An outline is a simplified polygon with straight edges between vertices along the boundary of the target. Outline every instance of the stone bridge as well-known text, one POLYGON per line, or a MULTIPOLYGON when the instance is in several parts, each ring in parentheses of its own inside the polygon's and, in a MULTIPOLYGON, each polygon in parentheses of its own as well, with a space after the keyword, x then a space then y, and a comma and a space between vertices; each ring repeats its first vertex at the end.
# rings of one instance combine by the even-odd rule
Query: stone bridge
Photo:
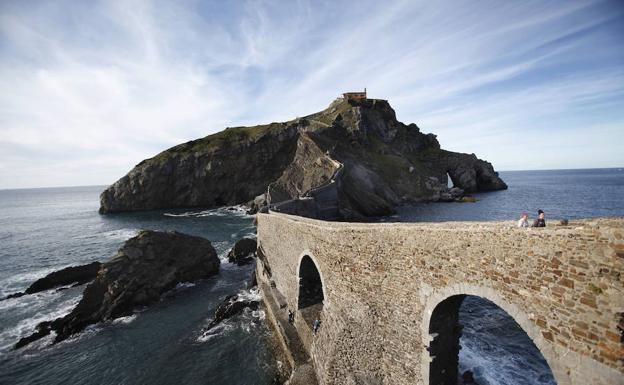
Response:
POLYGON ((466 295, 483 297, 507 312, 527 334, 546 360, 558 384, 600 385, 624 383, 624 218, 571 221, 568 226, 550 225, 546 228, 517 229, 511 222, 387 223, 366 224, 327 222, 282 214, 258 214, 259 261, 256 272, 266 300, 273 302, 268 317, 285 339, 291 327, 320 384, 456 384, 460 328, 457 321, 459 305, 466 295), (294 326, 278 326, 289 309, 295 314, 294 326), (315 319, 322 321, 318 332, 313 334, 312 327, 315 319))

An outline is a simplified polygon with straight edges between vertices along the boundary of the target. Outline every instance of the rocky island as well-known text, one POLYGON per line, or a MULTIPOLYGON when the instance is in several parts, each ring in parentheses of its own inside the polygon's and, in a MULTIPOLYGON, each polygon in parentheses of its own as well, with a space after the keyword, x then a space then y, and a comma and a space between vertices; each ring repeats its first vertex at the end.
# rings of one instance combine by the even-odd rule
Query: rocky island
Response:
POLYGON ((507 187, 489 163, 473 155, 442 150, 434 134, 423 134, 416 124, 405 124, 397 120, 395 112, 386 100, 339 98, 323 111, 286 122, 248 127, 233 127, 207 137, 178 145, 142 162, 101 194, 100 213, 172 208, 205 207, 245 204, 256 211, 269 204, 274 210, 315 218, 334 220, 362 220, 371 217, 391 214, 399 203, 454 200, 466 193, 503 189, 507 187), (454 187, 448 188, 449 176, 454 187))
POLYGON ((81 300, 69 314, 60 318, 38 324, 33 334, 18 341, 15 347, 20 348, 51 333, 56 332, 55 342, 59 342, 81 331, 89 325, 129 315, 138 307, 151 304, 159 300, 160 296, 180 283, 190 282, 209 277, 219 272, 220 263, 215 250, 209 241, 203 238, 174 232, 163 232, 144 230, 126 242, 111 260, 100 265, 94 280, 86 286, 81 300))

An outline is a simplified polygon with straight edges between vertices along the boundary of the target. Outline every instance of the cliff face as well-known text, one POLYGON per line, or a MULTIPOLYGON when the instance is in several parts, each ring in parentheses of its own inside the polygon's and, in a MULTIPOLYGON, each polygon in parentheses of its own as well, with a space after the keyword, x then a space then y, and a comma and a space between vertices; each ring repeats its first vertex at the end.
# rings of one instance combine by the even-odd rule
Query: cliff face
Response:
POLYGON ((503 189, 507 187, 490 164, 471 155, 442 150, 434 134, 422 134, 415 124, 406 125, 396 120, 395 113, 386 100, 347 101, 338 99, 325 110, 293 121, 262 126, 230 128, 217 134, 177 146, 141 163, 102 193, 100 212, 111 212, 180 207, 210 207, 246 203, 255 199, 257 206, 267 199, 275 210, 328 219, 362 219, 366 217, 390 214, 396 205, 403 202, 449 200, 460 193, 503 189), (451 177, 456 189, 447 189, 447 174, 451 177))
POLYGON ((229 128, 220 133, 173 147, 150 159, 144 160, 127 174, 104 191, 100 197, 101 204, 100 213, 183 207, 215 207, 246 202, 256 196, 265 192, 268 184, 279 178, 283 171, 292 159, 297 138, 297 125, 281 123, 250 128, 229 128))

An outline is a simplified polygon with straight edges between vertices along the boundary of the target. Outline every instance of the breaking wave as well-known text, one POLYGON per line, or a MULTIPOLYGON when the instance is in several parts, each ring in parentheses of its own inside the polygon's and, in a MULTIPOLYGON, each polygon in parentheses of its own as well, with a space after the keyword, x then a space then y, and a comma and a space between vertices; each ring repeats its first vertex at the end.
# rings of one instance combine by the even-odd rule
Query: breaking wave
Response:
POLYGON ((180 282, 182 283, 178 283, 175 287, 174 290, 180 290, 193 287, 197 285, 196 284, 192 282, 180 282))
POLYGON ((257 287, 253 287, 255 288, 247 289, 239 291, 237 301, 260 301, 262 298, 260 291, 257 287))
POLYGON ((207 342, 216 337, 228 334, 231 331, 235 329, 236 325, 232 324, 229 320, 223 322, 209 330, 204 330, 196 339, 196 341, 202 343, 207 342))
POLYGON ((131 238, 137 235, 139 231, 138 229, 120 229, 116 230, 113 230, 102 233, 100 235, 105 237, 109 239, 122 240, 126 240, 131 238))
MULTIPOLYGON (((223 321, 209 330, 205 329, 212 320, 212 316, 206 319, 205 322, 204 328, 196 339, 196 341, 201 343, 209 341, 218 336, 224 335, 238 328, 239 329, 247 333, 252 332, 253 328, 265 319, 266 313, 262 310, 252 310, 249 308, 245 308, 242 313, 231 318, 223 321)), ((236 302, 249 301, 261 301, 261 295, 258 288, 248 289, 240 290, 237 294, 236 302)))
POLYGON ((70 313, 80 300, 79 296, 63 302, 53 310, 48 312, 37 312, 35 316, 20 321, 14 326, 0 332, 0 353, 4 353, 12 347, 19 339, 29 335, 34 332, 36 325, 44 321, 50 321, 64 316, 70 313))
POLYGON ((3 298, 9 295, 26 289, 31 284, 37 280, 55 271, 71 266, 71 264, 63 264, 65 265, 56 266, 29 272, 22 273, 13 275, 2 281, 0 288, 0 298, 3 298))
POLYGON ((489 301, 477 297, 469 296, 464 301, 460 310, 460 323, 464 326, 460 343, 462 348, 459 353, 459 368, 460 374, 468 370, 472 371, 476 382, 480 385, 496 385, 500 384, 513 385, 556 385, 551 371, 545 360, 530 338, 513 319, 505 311, 489 301))
POLYGON ((137 314, 131 314, 133 315, 118 318, 112 321, 111 323, 114 324, 128 324, 132 322, 137 319, 137 314))
POLYGON ((244 206, 236 205, 237 206, 222 207, 214 209, 197 211, 191 211, 180 213, 164 213, 163 216, 174 217, 189 217, 193 218, 202 217, 218 217, 235 216, 248 217, 247 210, 244 206))

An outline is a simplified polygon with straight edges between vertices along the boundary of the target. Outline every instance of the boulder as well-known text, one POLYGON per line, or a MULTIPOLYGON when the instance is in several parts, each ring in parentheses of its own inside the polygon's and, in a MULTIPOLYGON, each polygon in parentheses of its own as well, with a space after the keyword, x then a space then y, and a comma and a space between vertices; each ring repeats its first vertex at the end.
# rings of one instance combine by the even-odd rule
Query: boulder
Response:
POLYGON ((456 187, 454 187, 450 189, 444 189, 444 188, 440 191, 439 200, 439 201, 446 202, 450 202, 461 201, 463 197, 464 191, 463 189, 456 187))
POLYGON ((65 268, 51 273, 42 278, 37 280, 32 284, 23 292, 12 294, 6 297, 5 299, 14 298, 28 294, 32 294, 62 286, 71 285, 80 285, 92 281, 96 276, 100 268, 101 264, 100 262, 94 262, 86 265, 74 266, 65 268))
POLYGON ((25 292, 27 294, 31 294, 61 286, 72 284, 80 285, 92 281, 96 277, 101 266, 101 262, 94 262, 89 264, 65 268, 54 272, 36 281, 27 288, 25 292))
POLYGON ((135 308, 156 302, 164 292, 174 288, 179 283, 195 281, 218 273, 220 262, 214 249, 209 240, 175 232, 162 232, 145 230, 127 241, 110 261, 103 263, 94 281, 87 285, 82 298, 75 308, 67 315, 51 322, 47 321, 38 325, 34 334, 21 340, 16 344, 16 348, 46 335, 51 331, 56 331, 55 343, 81 331, 88 325, 130 315, 135 308))
POLYGON ((257 247, 257 243, 256 239, 248 238, 243 238, 238 241, 235 244, 228 254, 228 262, 235 263, 240 266, 251 262, 256 252, 257 247))
POLYGON ((259 306, 259 301, 246 299, 237 294, 238 295, 233 295, 227 296, 217 308, 215 312, 214 318, 205 330, 209 330, 221 322, 242 312, 246 308, 250 308, 253 310, 257 310, 259 306))

